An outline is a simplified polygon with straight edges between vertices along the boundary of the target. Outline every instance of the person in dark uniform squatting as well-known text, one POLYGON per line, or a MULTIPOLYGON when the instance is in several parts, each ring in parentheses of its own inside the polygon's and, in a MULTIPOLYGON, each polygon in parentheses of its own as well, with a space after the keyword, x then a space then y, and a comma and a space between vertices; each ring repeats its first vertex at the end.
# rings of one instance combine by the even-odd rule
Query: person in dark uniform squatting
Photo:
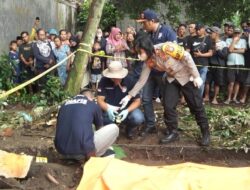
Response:
POLYGON ((103 156, 107 151, 110 146, 114 143, 117 138, 119 133, 119 129, 116 124, 111 124, 103 126, 102 112, 100 108, 94 101, 94 97, 91 90, 85 89, 78 95, 71 99, 66 101, 61 107, 59 111, 57 120, 56 133, 54 142, 56 149, 65 159, 76 160, 81 161, 89 158, 93 156, 103 156), (94 124, 97 130, 94 132, 92 125, 94 124))
POLYGON ((128 76, 128 70, 122 67, 122 63, 118 61, 111 61, 107 69, 103 70, 103 77, 100 82, 97 91, 98 92, 97 99, 98 103, 103 111, 104 124, 106 125, 111 123, 115 123, 115 122, 124 124, 126 126, 125 130, 127 138, 132 139, 134 135, 134 129, 140 125, 144 122, 144 117, 142 111, 138 108, 141 104, 141 99, 138 93, 133 97, 123 109, 120 109, 120 104, 119 106, 120 100, 124 98, 133 87, 136 82, 131 78, 133 77, 128 76))

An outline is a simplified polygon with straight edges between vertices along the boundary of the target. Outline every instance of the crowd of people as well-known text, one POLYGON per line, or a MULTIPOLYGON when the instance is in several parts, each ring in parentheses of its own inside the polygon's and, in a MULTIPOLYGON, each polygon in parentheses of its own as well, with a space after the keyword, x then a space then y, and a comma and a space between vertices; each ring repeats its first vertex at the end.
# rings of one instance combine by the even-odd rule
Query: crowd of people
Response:
MULTIPOLYGON (((19 36, 16 37, 16 40, 12 40, 9 45, 10 50, 9 55, 10 64, 13 70, 13 82, 17 84, 21 83, 32 78, 37 75, 43 72, 55 64, 60 62, 68 56, 69 54, 77 49, 81 38, 81 34, 74 35, 69 31, 62 29, 59 32, 55 29, 50 29, 46 30, 40 27, 40 20, 37 16, 33 27, 31 33, 27 31, 22 31, 19 36)), ((57 68, 57 72, 52 74, 57 75, 60 79, 62 86, 64 86, 66 82, 68 73, 72 65, 73 59, 69 59, 57 68)), ((40 89, 42 88, 46 81, 46 77, 39 80, 36 86, 40 89)), ((34 89, 30 85, 29 90, 32 93, 34 89)))
POLYGON ((185 37, 186 25, 180 25, 177 31, 178 38, 177 40, 180 45, 183 45, 186 50, 190 52, 200 72, 204 85, 201 89, 201 95, 204 96, 204 101, 210 101, 211 89, 213 89, 213 93, 211 101, 212 104, 218 104, 218 95, 221 89, 223 90, 225 97, 224 105, 232 103, 239 104, 239 103, 246 104, 247 96, 250 84, 250 75, 249 71, 250 65, 249 34, 250 30, 250 20, 240 22, 242 29, 235 27, 233 23, 227 21, 224 25, 224 31, 223 33, 220 24, 215 23, 210 28, 200 23, 190 23, 188 26, 189 35, 185 37))
MULTIPOLYGON (((78 96, 66 101, 59 112, 55 142, 57 150, 62 154, 72 157, 102 155, 118 136, 119 129, 116 124, 125 125, 126 138, 133 139, 137 127, 144 123, 144 127, 140 132, 140 136, 145 137, 149 134, 157 131, 153 100, 161 102, 164 108, 164 119, 166 126, 164 136, 159 142, 163 144, 169 143, 179 139, 178 130, 178 120, 176 107, 179 102, 186 104, 194 115, 201 132, 200 145, 205 146, 210 144, 209 124, 203 104, 208 101, 216 105, 221 101, 225 104, 246 104, 250 83, 250 20, 242 21, 241 29, 234 26, 230 21, 223 24, 224 33, 220 24, 215 23, 210 27, 198 22, 191 22, 187 24, 180 24, 176 30, 171 27, 161 23, 157 15, 153 10, 147 9, 142 13, 137 21, 142 24, 142 29, 138 32, 130 25, 124 33, 117 27, 112 27, 110 32, 103 33, 101 29, 97 29, 93 47, 94 56, 89 56, 90 85, 97 94, 97 107, 92 103, 93 95, 91 90, 85 90, 78 96), (97 125, 98 130, 94 133, 92 129, 92 123, 97 125), (225 95, 225 99, 218 99, 219 93, 225 95), (111 58, 106 58, 101 55, 109 55, 111 58), (141 103, 144 111, 140 110, 141 103), (104 136, 111 140, 103 138, 104 136)), ((55 29, 46 30, 36 27, 40 24, 38 17, 32 31, 37 35, 31 35, 27 32, 22 32, 20 37, 10 43, 10 59, 15 62, 13 79, 15 83, 19 83, 32 77, 44 71, 65 58, 77 49, 81 36, 76 36, 65 30, 60 30, 58 34, 55 29), (28 74, 26 79, 21 77, 24 71, 28 74)), ((56 69, 62 85, 66 83, 68 73, 72 65, 72 58, 56 69)), ((43 86, 46 78, 39 81, 39 87, 43 86)))

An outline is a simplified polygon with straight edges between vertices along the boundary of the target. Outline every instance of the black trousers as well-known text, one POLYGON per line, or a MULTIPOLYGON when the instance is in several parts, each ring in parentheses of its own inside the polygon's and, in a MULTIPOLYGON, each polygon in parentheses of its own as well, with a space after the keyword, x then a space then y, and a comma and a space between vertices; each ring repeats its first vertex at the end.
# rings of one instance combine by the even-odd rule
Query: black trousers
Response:
POLYGON ((208 122, 205 110, 203 104, 203 102, 199 89, 194 86, 193 82, 188 82, 185 86, 181 86, 177 80, 176 80, 171 83, 169 83, 166 79, 166 82, 164 86, 164 102, 163 100, 164 108, 164 115, 165 123, 170 131, 170 132, 175 131, 177 130, 178 126, 178 117, 176 109, 179 100, 180 92, 180 90, 183 94, 186 100, 188 106, 192 114, 194 114, 196 119, 197 124, 202 128, 208 128, 208 122))

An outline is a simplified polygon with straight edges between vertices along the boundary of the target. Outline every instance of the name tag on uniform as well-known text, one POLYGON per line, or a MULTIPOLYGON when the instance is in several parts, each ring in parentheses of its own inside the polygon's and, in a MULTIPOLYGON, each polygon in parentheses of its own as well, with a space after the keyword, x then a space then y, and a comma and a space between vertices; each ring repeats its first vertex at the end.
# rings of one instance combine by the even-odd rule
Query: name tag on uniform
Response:
POLYGON ((106 90, 114 90, 114 87, 105 87, 106 90))
POLYGON ((74 100, 69 100, 64 104, 66 105, 79 104, 85 104, 83 105, 87 104, 87 100, 85 99, 72 99, 74 100))

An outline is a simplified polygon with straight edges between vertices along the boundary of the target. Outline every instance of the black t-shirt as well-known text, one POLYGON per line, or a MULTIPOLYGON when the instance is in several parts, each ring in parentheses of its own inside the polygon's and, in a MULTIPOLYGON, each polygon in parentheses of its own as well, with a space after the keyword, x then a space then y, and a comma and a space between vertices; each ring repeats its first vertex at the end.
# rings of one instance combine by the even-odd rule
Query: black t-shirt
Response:
POLYGON ((186 50, 187 44, 187 38, 186 37, 182 38, 177 37, 177 41, 178 45, 179 45, 185 48, 186 50))
MULTIPOLYGON (((121 105, 119 104, 123 97, 124 98, 127 94, 128 96, 128 93, 134 86, 136 82, 132 77, 128 76, 127 76, 122 80, 121 84, 122 88, 118 86, 115 86, 113 81, 111 79, 104 77, 103 76, 98 86, 98 91, 97 89, 98 95, 99 96, 104 96, 105 98, 105 102, 111 105, 120 107, 121 105)), ((134 98, 136 99, 140 97, 140 96, 138 93, 134 98)), ((129 102, 131 103, 133 100, 133 99, 129 102)))
POLYGON ((55 146, 58 152, 64 155, 85 155, 90 152, 95 151, 94 138, 94 133, 92 128, 92 124, 95 124, 96 127, 99 128, 103 126, 102 112, 100 107, 93 101, 89 101, 84 95, 79 95, 65 102, 60 109, 58 114, 56 131, 55 140, 55 146))
POLYGON ((187 45, 186 43, 187 47, 188 49, 189 47, 188 48, 189 44, 191 44, 193 39, 195 36, 187 35, 189 36, 186 36, 187 45))
POLYGON ((27 61, 30 57, 31 58, 33 59, 34 55, 33 54, 33 50, 32 48, 33 44, 31 41, 30 43, 24 44, 22 44, 19 48, 19 56, 22 55, 23 55, 23 56, 27 61))
POLYGON ((208 36, 203 37, 195 36, 189 39, 187 49, 190 49, 190 52, 192 56, 195 63, 199 65, 207 66, 209 63, 209 58, 207 57, 194 57, 194 52, 197 52, 198 50, 199 49, 201 53, 207 53, 208 51, 213 49, 212 45, 212 41, 210 37, 208 36))

